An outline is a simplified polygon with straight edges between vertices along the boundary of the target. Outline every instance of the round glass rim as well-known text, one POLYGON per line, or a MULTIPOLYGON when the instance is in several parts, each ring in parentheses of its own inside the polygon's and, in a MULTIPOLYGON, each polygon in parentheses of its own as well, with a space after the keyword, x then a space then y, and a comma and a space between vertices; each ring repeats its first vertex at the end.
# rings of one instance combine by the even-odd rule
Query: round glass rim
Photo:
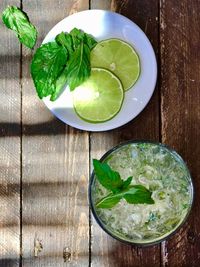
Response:
POLYGON ((100 159, 100 162, 103 162, 108 156, 122 147, 127 145, 130 144, 140 144, 145 143, 154 144, 162 147, 166 149, 171 153, 175 154, 175 155, 184 165, 186 169, 188 176, 188 180, 190 187, 191 192, 191 196, 190 205, 184 218, 178 226, 173 229, 175 230, 173 230, 159 239, 154 240, 156 241, 144 242, 136 242, 132 241, 121 238, 113 233, 113 232, 106 228, 105 224, 103 223, 96 212, 92 198, 92 186, 94 182, 95 178, 94 170, 93 170, 91 175, 90 176, 88 193, 89 205, 93 215, 96 221, 100 227, 101 228, 109 235, 113 238, 123 243, 140 247, 146 247, 158 244, 168 239, 177 233, 182 226, 184 225, 188 218, 192 208, 194 201, 194 187, 191 175, 188 167, 186 163, 183 159, 175 150, 171 148, 167 145, 162 143, 148 140, 128 140, 130 141, 123 142, 117 145, 110 149, 106 152, 103 155, 100 159))

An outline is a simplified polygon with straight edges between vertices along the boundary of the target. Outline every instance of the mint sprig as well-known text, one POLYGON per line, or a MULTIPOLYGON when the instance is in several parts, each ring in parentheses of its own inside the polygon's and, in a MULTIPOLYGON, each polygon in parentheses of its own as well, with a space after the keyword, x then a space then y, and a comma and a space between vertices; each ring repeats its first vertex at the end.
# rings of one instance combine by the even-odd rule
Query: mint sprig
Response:
MULTIPOLYGON (((41 100, 43 97, 50 96, 50 101, 55 101, 60 95, 67 84, 72 91, 86 80, 88 79, 91 73, 90 54, 91 49, 98 43, 93 37, 93 36, 77 28, 73 28, 69 33, 65 32, 62 32, 57 35, 54 42, 49 42, 40 46, 35 53, 31 63, 31 75, 38 95, 41 100)), ((14 31, 21 43, 31 49, 35 46, 37 39, 37 35, 38 33, 36 28, 30 21, 27 14, 22 10, 15 6, 9 6, 2 12, 2 20, 6 27, 14 31)))
POLYGON ((132 177, 129 177, 125 180, 122 179, 119 173, 111 169, 109 165, 106 163, 102 163, 98 160, 97 159, 93 159, 93 161, 94 171, 97 178, 101 185, 111 192, 96 203, 96 207, 101 208, 107 208, 109 209, 113 207, 117 204, 118 204, 120 200, 124 198, 129 204, 154 204, 154 201, 151 196, 153 194, 147 188, 141 185, 131 185, 132 177))
POLYGON ((56 36, 55 41, 50 43, 45 44, 38 48, 35 53, 33 59, 31 63, 31 74, 39 97, 42 98, 50 95, 50 100, 55 101, 59 97, 63 90, 66 84, 68 84, 71 92, 72 91, 81 84, 89 77, 91 72, 90 57, 90 52, 92 48, 97 43, 95 39, 90 35, 81 30, 74 28, 68 33, 62 32, 56 36), (60 53, 56 52, 60 50, 60 53), (61 51, 63 55, 62 57, 61 51))
POLYGON ((121 178, 119 173, 115 171, 113 171, 107 163, 102 163, 98 160, 94 159, 93 162, 94 170, 97 177, 100 183, 107 189, 113 192, 114 193, 119 192, 122 187, 124 183, 124 182, 121 178))
POLYGON ((37 30, 34 25, 30 22, 27 14, 19 8, 15 6, 9 6, 3 11, 2 16, 2 20, 6 27, 9 29, 13 30, 21 43, 25 45, 27 47, 31 49, 34 47, 37 39, 37 30))

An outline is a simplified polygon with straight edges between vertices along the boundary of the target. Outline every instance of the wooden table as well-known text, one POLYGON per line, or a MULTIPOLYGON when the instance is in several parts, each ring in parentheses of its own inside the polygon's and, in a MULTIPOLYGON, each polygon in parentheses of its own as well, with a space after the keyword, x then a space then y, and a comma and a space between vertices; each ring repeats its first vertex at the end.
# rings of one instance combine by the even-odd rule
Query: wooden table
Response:
POLYGON ((29 66, 33 53, 21 46, 12 32, 0 25, 0 216, 0 267, 24 266, 57 267, 63 266, 124 267, 153 267, 168 266, 187 267, 200 266, 200 128, 200 0, 184 0, 180 1, 170 0, 66 0, 1 0, 0 12, 8 5, 21 5, 38 29, 39 33, 38 47, 49 30, 58 22, 70 14, 84 9, 107 9, 123 14, 138 24, 145 32, 149 38, 157 55, 159 73, 156 90, 149 104, 139 116, 124 127, 108 132, 94 133, 77 130, 62 123, 54 117, 37 97, 30 75, 29 66), (163 142, 178 151, 186 161, 193 176, 195 188, 195 202, 189 219, 177 234, 162 244, 143 249, 122 244, 112 239, 102 231, 91 216, 87 199, 87 191, 90 168, 90 162, 93 157, 99 158, 107 150, 118 143, 131 139, 146 139, 163 142))

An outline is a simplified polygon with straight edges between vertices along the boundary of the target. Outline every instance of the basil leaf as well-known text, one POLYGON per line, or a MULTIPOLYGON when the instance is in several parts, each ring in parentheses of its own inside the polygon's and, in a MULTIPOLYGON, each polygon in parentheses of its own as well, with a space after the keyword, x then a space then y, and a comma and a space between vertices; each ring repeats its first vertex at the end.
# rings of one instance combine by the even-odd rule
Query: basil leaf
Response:
POLYGON ((67 50, 69 54, 69 58, 70 56, 71 55, 72 55, 74 51, 73 47, 73 43, 71 35, 67 33, 61 32, 61 33, 57 35, 55 39, 57 43, 65 47, 67 50))
POLYGON ((148 189, 141 185, 133 185, 135 186, 130 186, 126 192, 125 191, 123 196, 126 201, 131 204, 153 204, 155 203, 153 199, 151 197, 152 194, 148 189))
POLYGON ((67 56, 67 50, 61 46, 60 46, 55 42, 51 42, 43 45, 37 49, 32 61, 31 66, 31 74, 38 94, 39 98, 42 98, 55 93, 56 87, 56 81, 62 72, 66 64, 67 56))
POLYGON ((119 173, 112 170, 108 164, 106 163, 102 163, 99 161, 95 159, 93 159, 93 161, 94 171, 96 175, 99 182, 107 189, 115 193, 116 191, 117 193, 122 185, 123 187, 123 181, 121 178, 119 173))
POLYGON ((30 23, 29 19, 26 13, 24 12, 19 8, 15 6, 8 6, 4 11, 2 15, 2 20, 3 22, 7 27, 15 32, 20 42, 29 48, 32 49, 35 45, 37 38, 37 31, 34 25, 30 23))
POLYGON ((107 208, 109 209, 115 206, 120 201, 121 197, 119 196, 117 196, 113 194, 109 194, 109 195, 103 198, 97 203, 96 202, 96 207, 99 208, 107 208))
POLYGON ((71 56, 69 62, 68 61, 67 81, 71 91, 84 82, 90 75, 91 70, 90 63, 90 51, 87 45, 86 45, 82 42, 76 49, 71 56))

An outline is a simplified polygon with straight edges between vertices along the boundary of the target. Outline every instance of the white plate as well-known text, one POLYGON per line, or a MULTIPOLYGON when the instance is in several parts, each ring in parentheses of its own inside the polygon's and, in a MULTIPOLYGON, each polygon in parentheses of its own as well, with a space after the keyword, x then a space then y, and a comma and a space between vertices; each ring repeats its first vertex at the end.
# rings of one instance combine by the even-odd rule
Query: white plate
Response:
POLYGON ((125 93, 125 98, 120 112, 112 119, 103 123, 94 124, 83 121, 77 116, 73 108, 72 97, 67 86, 59 98, 55 102, 51 102, 48 97, 43 99, 46 105, 54 115, 65 123, 78 129, 90 131, 104 131, 113 129, 121 126, 127 123, 137 116, 142 111, 149 101, 153 93, 155 87, 157 75, 157 67, 155 55, 152 47, 148 39, 142 30, 134 23, 127 18, 119 14, 113 12, 101 10, 88 10, 86 11, 78 12, 62 20, 48 33, 43 42, 44 43, 54 40, 56 35, 63 31, 68 32, 75 27, 79 28, 88 33, 93 35, 97 40, 101 40, 111 38, 119 38, 131 44, 135 49, 139 56, 141 64, 141 73, 139 78, 135 85, 125 93))

